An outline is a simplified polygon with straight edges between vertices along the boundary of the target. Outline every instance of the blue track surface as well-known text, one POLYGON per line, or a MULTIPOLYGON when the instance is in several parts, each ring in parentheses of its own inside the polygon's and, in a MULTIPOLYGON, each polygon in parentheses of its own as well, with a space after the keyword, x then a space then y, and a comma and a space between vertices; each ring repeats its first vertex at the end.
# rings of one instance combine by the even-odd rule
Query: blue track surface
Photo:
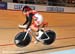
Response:
POLYGON ((46 54, 75 54, 75 49, 70 49, 68 50, 64 50, 62 51, 50 52, 46 54))

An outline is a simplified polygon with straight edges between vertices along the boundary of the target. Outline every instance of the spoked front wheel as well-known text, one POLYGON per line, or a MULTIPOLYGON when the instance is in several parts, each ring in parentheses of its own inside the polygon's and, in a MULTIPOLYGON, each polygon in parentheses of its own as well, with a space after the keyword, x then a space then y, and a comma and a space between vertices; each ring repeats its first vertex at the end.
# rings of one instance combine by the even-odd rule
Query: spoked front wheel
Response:
POLYGON ((26 34, 26 32, 21 32, 19 33, 15 36, 15 37, 14 41, 16 46, 20 47, 24 47, 28 45, 31 41, 31 37, 28 33, 25 39, 24 38, 26 34), (24 39, 24 40, 23 41, 23 39, 24 39))
POLYGON ((51 44, 55 41, 56 37, 56 33, 54 31, 49 30, 45 31, 45 32, 41 37, 41 39, 46 39, 47 38, 49 37, 49 39, 43 41, 45 42, 43 44, 47 45, 51 44), (48 36, 48 37, 47 37, 47 36, 48 36))

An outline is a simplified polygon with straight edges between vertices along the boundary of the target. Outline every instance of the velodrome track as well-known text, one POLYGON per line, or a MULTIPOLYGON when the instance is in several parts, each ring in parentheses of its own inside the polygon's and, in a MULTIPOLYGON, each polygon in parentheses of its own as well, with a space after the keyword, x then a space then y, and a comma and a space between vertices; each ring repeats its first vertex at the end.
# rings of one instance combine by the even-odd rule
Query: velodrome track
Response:
MULTIPOLYGON (((56 32, 57 36, 56 35, 56 40, 53 44, 49 45, 44 45, 40 43, 36 44, 32 44, 34 43, 32 41, 29 46, 22 48, 16 47, 14 44, 14 38, 17 33, 21 31, 22 31, 22 30, 18 28, 18 24, 22 24, 23 23, 25 19, 24 16, 21 11, 17 11, 5 10, 0 10, 0 54, 5 54, 5 53, 9 54, 13 53, 14 54, 18 54, 19 51, 24 54, 44 54, 48 52, 52 52, 57 51, 68 49, 75 49, 75 14, 69 13, 57 13, 43 12, 38 12, 41 13, 43 16, 45 21, 47 21, 49 25, 48 25, 50 29, 56 32)), ((34 41, 34 40, 35 39, 31 40, 34 41)))

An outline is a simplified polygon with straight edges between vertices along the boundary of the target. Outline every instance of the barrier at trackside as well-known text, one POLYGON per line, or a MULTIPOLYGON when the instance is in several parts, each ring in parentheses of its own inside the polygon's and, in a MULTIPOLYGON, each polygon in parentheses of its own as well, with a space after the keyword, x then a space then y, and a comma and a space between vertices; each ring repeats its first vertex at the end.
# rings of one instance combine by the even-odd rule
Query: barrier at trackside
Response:
POLYGON ((22 10, 22 8, 26 5, 30 6, 31 8, 36 10, 39 11, 45 11, 45 7, 44 6, 36 5, 23 4, 15 3, 8 3, 8 5, 7 9, 16 10, 22 10))
POLYGON ((51 12, 68 12, 75 13, 75 7, 66 7, 54 6, 49 6, 37 5, 24 4, 14 3, 8 3, 8 5, 7 9, 16 10, 22 10, 23 6, 27 5, 34 9, 38 11, 42 11, 51 12))
POLYGON ((7 9, 7 3, 5 2, 0 2, 0 9, 7 9))
POLYGON ((31 8, 36 10, 39 11, 44 11, 57 12, 64 12, 64 8, 63 7, 59 7, 47 6, 35 5, 23 4, 12 3, 8 3, 8 9, 17 10, 22 10, 23 6, 27 5, 31 7, 31 8))
POLYGON ((39 11, 52 12, 68 12, 75 13, 75 7, 67 7, 55 6, 50 6, 38 5, 26 4, 14 3, 12 3, 0 2, 0 9, 5 9, 18 10, 22 10, 22 8, 26 5, 30 6, 31 8, 36 10, 39 11))

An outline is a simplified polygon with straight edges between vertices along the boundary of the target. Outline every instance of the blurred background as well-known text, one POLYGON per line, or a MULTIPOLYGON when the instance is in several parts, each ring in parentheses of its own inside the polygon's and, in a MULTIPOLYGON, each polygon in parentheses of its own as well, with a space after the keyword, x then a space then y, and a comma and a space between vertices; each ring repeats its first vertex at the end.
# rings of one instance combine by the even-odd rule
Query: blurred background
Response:
POLYGON ((0 2, 11 2, 16 3, 29 4, 33 4, 40 5, 44 5, 57 6, 62 6, 71 7, 75 7, 75 0, 0 0, 0 2))

